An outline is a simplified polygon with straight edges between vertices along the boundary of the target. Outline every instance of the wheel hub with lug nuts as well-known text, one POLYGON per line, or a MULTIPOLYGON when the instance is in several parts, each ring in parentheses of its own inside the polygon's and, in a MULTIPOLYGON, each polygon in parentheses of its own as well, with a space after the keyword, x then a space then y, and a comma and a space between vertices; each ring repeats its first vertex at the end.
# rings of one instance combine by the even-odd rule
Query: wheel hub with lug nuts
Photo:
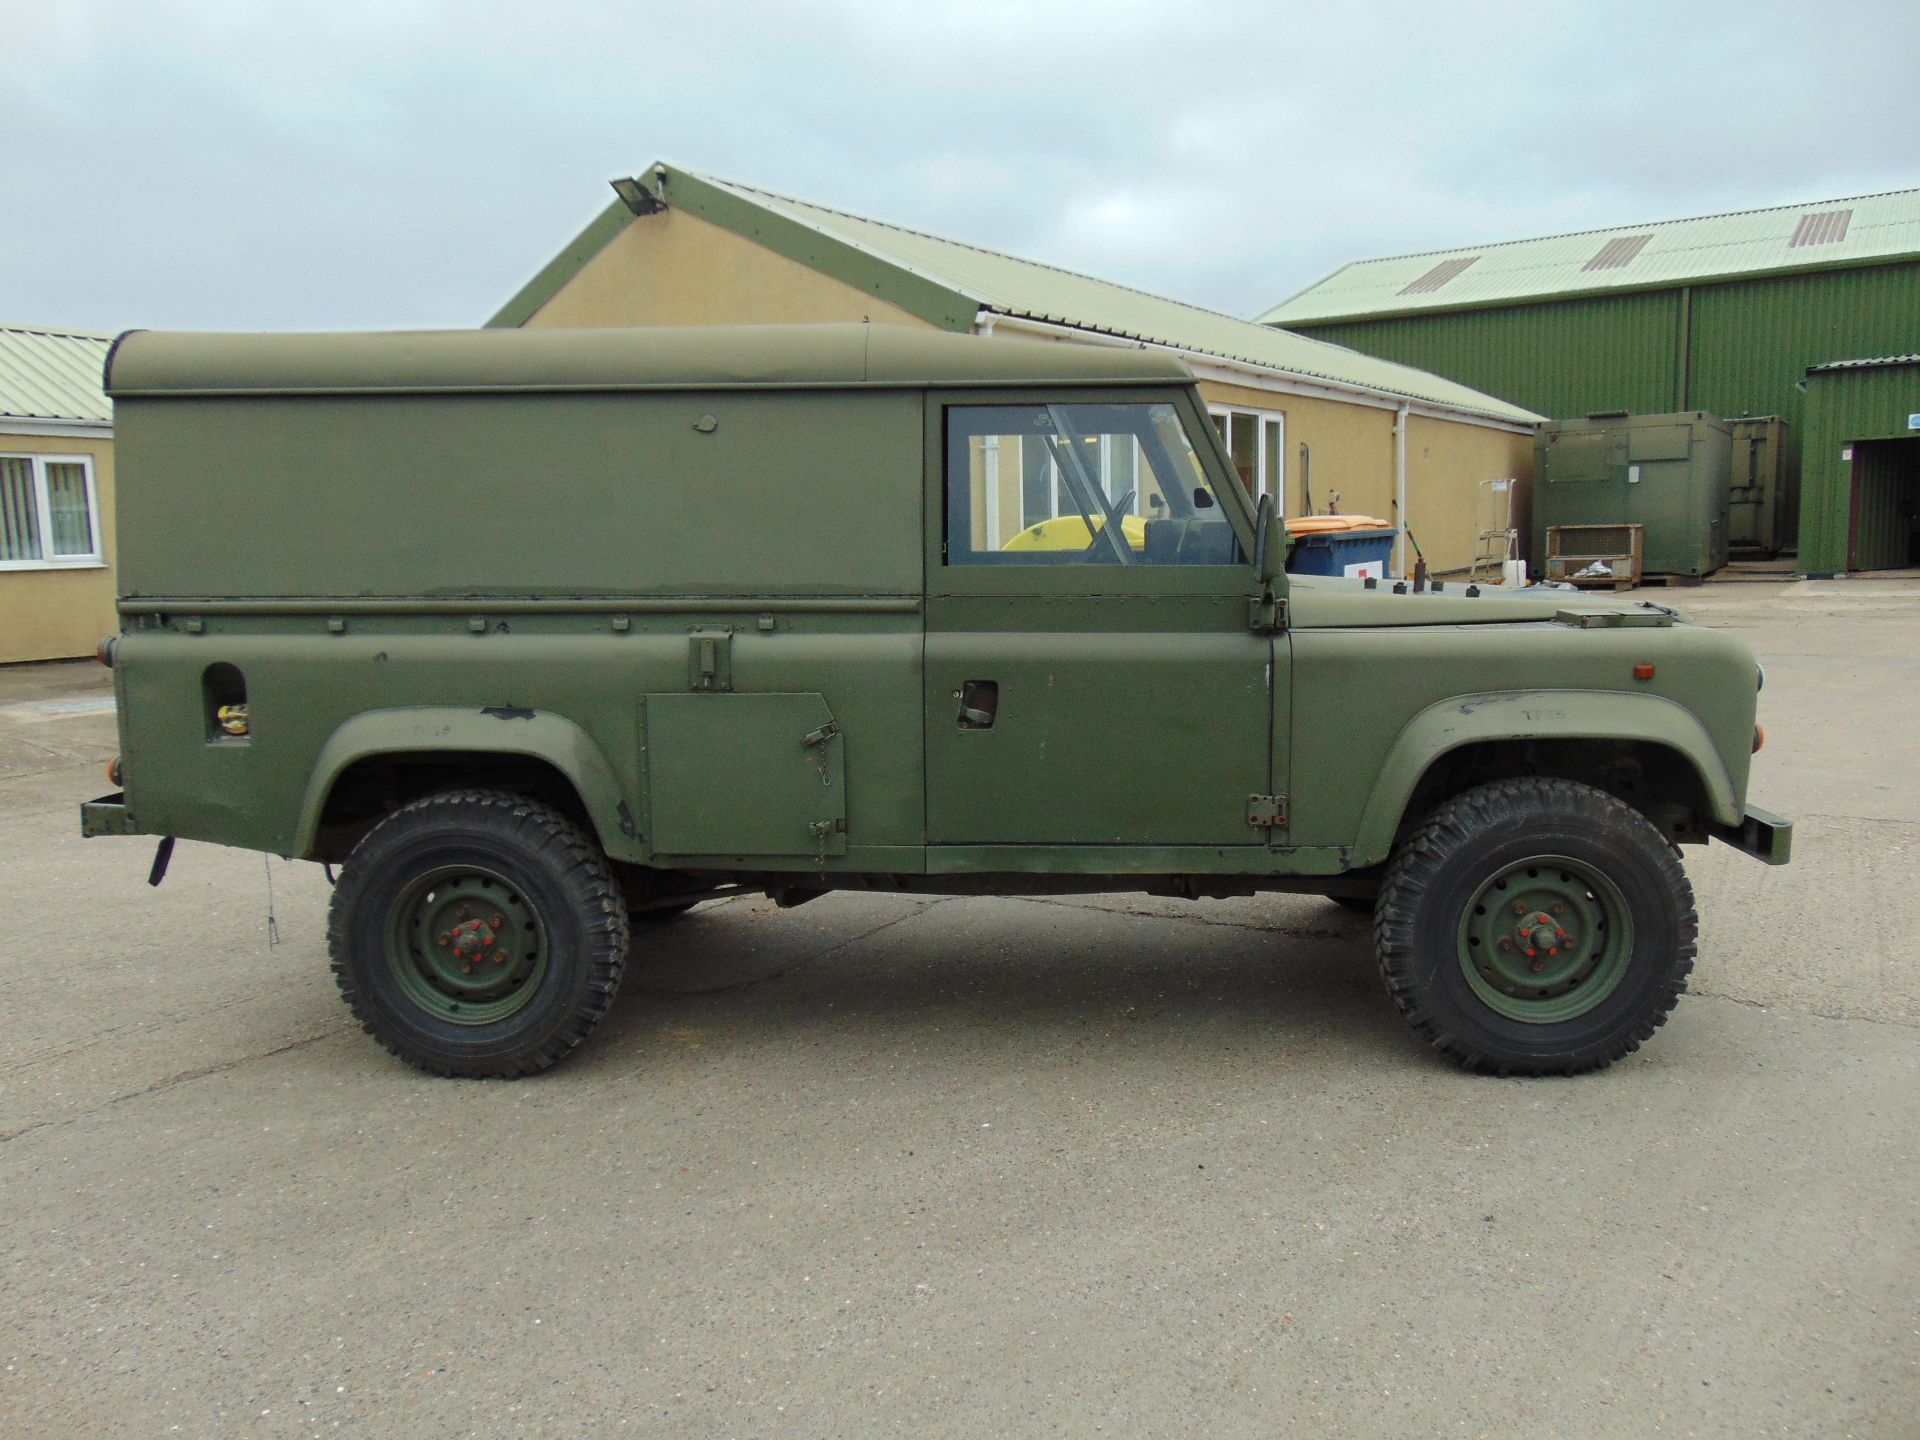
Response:
POLYGON ((1598 870, 1567 857, 1537 856, 1496 871, 1475 893, 1460 924, 1457 950, 1462 971, 1474 992, 1499 1014, 1541 1024, 1572 1018, 1600 1003, 1617 986, 1632 952, 1632 924, 1619 890, 1598 870))
POLYGON ((546 945, 540 919, 525 895, 506 876, 476 866, 443 867, 413 881, 396 899, 390 919, 388 965, 408 997, 438 1019, 461 1024, 487 1024, 517 1012, 531 996, 546 965, 546 945))

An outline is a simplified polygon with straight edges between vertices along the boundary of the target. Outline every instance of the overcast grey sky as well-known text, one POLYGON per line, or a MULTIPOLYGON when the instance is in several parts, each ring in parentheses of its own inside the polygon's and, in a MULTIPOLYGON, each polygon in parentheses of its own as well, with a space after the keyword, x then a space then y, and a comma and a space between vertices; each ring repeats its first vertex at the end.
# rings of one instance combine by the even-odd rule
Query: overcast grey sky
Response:
POLYGON ((605 182, 659 159, 1251 316, 1350 258, 1920 185, 1920 5, 1913 0, 1565 5, 1466 0, 1443 4, 1042 3, 840 4, 825 0, 596 4, 575 0, 331 0, 323 5, 231 0, 0 0, 0 195, 0 320, 111 330, 134 326, 273 329, 471 325, 481 322, 611 198, 605 182))

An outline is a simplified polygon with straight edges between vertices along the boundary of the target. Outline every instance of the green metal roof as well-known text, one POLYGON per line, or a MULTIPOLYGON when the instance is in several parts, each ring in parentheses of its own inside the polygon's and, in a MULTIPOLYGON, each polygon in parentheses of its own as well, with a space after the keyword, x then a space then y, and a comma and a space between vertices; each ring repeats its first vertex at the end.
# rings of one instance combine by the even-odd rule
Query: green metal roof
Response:
POLYGON ((676 206, 949 330, 969 330, 980 311, 1164 347, 1313 382, 1526 426, 1540 418, 1522 408, 1424 371, 1092 277, 657 163, 636 179, 614 182, 622 197, 488 323, 519 325, 563 286, 624 225, 624 217, 676 206))
POLYGON ((1263 313, 1261 323, 1280 325, 1469 308, 1544 298, 1658 288, 1785 271, 1829 269, 1920 256, 1920 189, 1434 251, 1354 262, 1263 313))
POLYGON ((1902 355, 1839 360, 1808 367, 1808 374, 1850 370, 1920 366, 1920 354, 1902 355))
POLYGON ((1162 352, 1029 341, 987 342, 975 337, 857 324, 298 334, 226 334, 132 331, 114 349, 108 383, 115 397, 242 394, 448 393, 483 390, 556 391, 713 388, 1128 383, 1191 383, 1191 374, 1178 359, 1162 352))
POLYGON ((102 367, 113 337, 99 334, 0 325, 0 430, 11 420, 68 424, 112 424, 112 407, 102 387, 102 367))

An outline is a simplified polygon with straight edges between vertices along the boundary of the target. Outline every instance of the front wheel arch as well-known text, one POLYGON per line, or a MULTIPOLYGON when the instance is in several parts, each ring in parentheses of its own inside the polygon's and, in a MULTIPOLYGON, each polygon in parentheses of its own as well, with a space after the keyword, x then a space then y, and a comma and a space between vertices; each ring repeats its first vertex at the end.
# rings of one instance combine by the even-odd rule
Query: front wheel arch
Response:
POLYGON ((1733 777, 1711 735, 1693 713, 1663 696, 1607 691, 1538 691, 1462 695, 1430 705, 1405 725, 1379 766, 1356 829, 1349 862, 1357 868, 1384 863, 1399 841, 1440 804, 1479 783, 1528 776, 1566 778, 1612 793, 1661 824, 1682 813, 1693 818, 1678 839, 1705 839, 1705 822, 1737 823, 1741 814, 1733 777), (1650 761, 1655 774, 1671 777, 1661 803, 1684 793, 1684 803, 1662 815, 1647 795, 1636 795, 1618 781, 1623 763, 1646 767, 1650 761))

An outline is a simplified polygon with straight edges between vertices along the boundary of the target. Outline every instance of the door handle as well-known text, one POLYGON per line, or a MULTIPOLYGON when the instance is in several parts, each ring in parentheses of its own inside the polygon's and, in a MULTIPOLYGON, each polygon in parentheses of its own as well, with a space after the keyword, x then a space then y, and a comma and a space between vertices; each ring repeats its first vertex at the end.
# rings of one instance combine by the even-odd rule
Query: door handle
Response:
POLYGON ((957 696, 960 702, 960 711, 957 723, 961 729, 987 729, 992 727, 997 716, 999 690, 997 682, 989 680, 972 680, 964 682, 957 696))

